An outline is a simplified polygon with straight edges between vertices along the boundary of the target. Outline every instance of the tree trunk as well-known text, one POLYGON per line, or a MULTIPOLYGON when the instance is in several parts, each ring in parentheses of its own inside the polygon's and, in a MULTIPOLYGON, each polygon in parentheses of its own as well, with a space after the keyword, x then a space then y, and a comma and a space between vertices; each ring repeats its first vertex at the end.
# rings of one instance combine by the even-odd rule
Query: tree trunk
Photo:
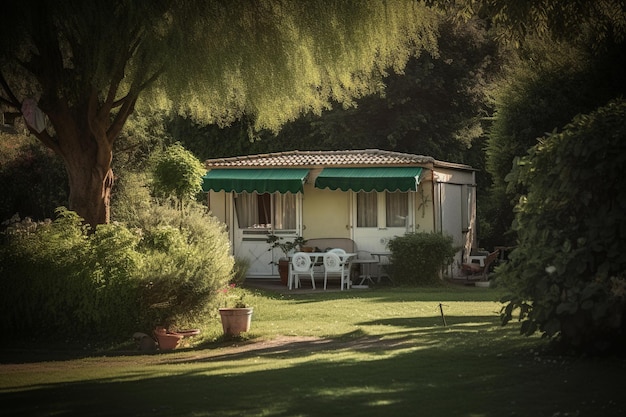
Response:
POLYGON ((89 224, 93 227, 99 224, 105 224, 110 222, 110 196, 113 183, 113 173, 110 167, 103 175, 102 169, 95 167, 90 172, 72 172, 72 169, 68 167, 69 187, 70 191, 69 200, 69 209, 78 213, 89 224))
POLYGON ((110 220, 110 199, 113 182, 113 173, 111 167, 114 138, 117 132, 111 133, 105 120, 109 119, 108 112, 100 119, 93 114, 81 108, 77 111, 71 111, 65 106, 57 104, 52 110, 48 110, 47 114, 54 127, 56 135, 50 137, 46 131, 37 133, 33 132, 43 143, 62 157, 68 175, 69 187, 69 209, 75 212, 94 228, 99 224, 107 224, 110 220))
POLYGON ((111 167, 112 151, 105 140, 91 140, 81 141, 82 144, 89 143, 87 150, 83 147, 69 147, 63 155, 68 176, 70 194, 69 195, 69 209, 77 212, 89 224, 93 227, 110 222, 110 199, 113 182, 113 173, 111 167))

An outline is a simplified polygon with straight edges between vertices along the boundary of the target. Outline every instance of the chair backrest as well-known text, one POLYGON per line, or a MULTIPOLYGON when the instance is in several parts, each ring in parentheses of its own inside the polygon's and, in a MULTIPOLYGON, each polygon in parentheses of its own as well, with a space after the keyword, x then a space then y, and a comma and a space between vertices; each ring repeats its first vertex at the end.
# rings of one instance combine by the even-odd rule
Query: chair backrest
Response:
POLYGON ((335 253, 344 254, 347 252, 344 249, 340 248, 334 248, 332 249, 331 249, 327 252, 335 253))
POLYGON ((308 272, 311 268, 311 259, 309 255, 302 252, 298 252, 293 255, 292 260, 292 267, 295 272, 308 272))
POLYGON ((325 270, 329 272, 341 272, 343 267, 340 257, 336 253, 332 252, 328 252, 324 254, 323 261, 325 270))
POLYGON ((491 264, 497 259, 499 254, 499 250, 495 250, 495 251, 489 254, 485 259, 484 264, 484 268, 483 266, 484 271, 488 271, 491 264))

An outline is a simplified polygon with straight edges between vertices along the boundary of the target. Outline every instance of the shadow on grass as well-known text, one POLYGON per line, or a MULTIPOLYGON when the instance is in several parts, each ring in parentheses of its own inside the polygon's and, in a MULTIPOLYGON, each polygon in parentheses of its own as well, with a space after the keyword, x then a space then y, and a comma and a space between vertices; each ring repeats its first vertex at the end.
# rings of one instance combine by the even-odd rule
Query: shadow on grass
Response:
POLYGON ((81 415, 97 416, 120 415, 147 416, 385 416, 479 416, 483 417, 576 415, 583 416, 622 416, 626 408, 619 384, 625 369, 610 363, 595 363, 593 367, 573 361, 557 365, 538 363, 533 356, 518 346, 511 349, 512 330, 495 329, 486 322, 478 324, 482 331, 500 333, 497 337, 488 337, 489 343, 464 334, 463 324, 447 327, 422 327, 406 318, 368 322, 393 327, 387 337, 369 338, 359 331, 342 336, 341 340, 316 339, 230 354, 217 354, 198 359, 199 351, 189 358, 161 355, 157 367, 120 369, 115 376, 87 381, 69 382, 33 386, 0 392, 3 415, 60 416, 81 415))
POLYGON ((454 286, 454 291, 449 291, 447 286, 420 288, 408 287, 387 287, 379 289, 342 291, 325 292, 324 290, 303 293, 291 292, 284 292, 278 293, 267 290, 254 290, 259 294, 265 297, 292 300, 302 303, 313 303, 323 301, 349 299, 363 299, 382 302, 410 301, 415 302, 450 302, 461 301, 465 302, 472 301, 489 301, 498 302, 503 294, 500 290, 487 288, 463 287, 454 286))
MULTIPOLYGON (((208 348, 116 360, 80 361, 66 360, 59 364, 41 364, 40 373, 51 373, 52 383, 22 383, 31 380, 16 367, 8 374, 0 375, 2 415, 57 416, 106 416, 110 415, 157 416, 387 416, 499 417, 504 416, 623 416, 626 412, 626 401, 620 389, 626 367, 625 362, 561 359, 554 361, 539 360, 531 349, 537 345, 537 339, 520 338, 516 326, 501 327, 495 316, 446 316, 447 326, 443 325, 441 317, 434 315, 427 317, 390 317, 358 321, 352 330, 335 338, 285 338, 281 341, 236 341, 237 346, 226 348, 221 343, 208 348)), ((378 292, 374 290, 355 294, 321 294, 320 299, 355 297, 382 297, 388 300, 440 300, 441 292, 433 292, 426 296, 418 291, 378 292)), ((292 296, 296 301, 310 302, 309 295, 292 296)), ((31 364, 29 372, 35 372, 38 364, 31 364)))

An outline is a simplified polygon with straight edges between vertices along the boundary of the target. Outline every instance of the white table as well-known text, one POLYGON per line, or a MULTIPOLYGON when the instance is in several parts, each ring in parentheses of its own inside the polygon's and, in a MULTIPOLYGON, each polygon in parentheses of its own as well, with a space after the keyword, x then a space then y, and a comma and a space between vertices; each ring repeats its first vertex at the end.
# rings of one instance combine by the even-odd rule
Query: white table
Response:
MULTIPOLYGON (((324 255, 328 252, 301 252, 308 255, 311 259, 312 269, 316 266, 323 266, 323 261, 324 255)), ((351 259, 357 255, 356 253, 339 253, 335 253, 343 263, 347 262, 353 262, 351 259)), ((291 257, 289 257, 289 267, 288 284, 288 288, 291 290, 294 284, 293 279, 293 270, 292 266, 291 257)))
POLYGON ((363 275, 359 275, 360 281, 359 285, 363 285, 364 282, 368 281, 374 285, 374 281, 372 278, 371 266, 374 264, 379 264, 379 260, 375 259, 358 259, 358 258, 351 261, 351 264, 358 265, 364 265, 363 275))

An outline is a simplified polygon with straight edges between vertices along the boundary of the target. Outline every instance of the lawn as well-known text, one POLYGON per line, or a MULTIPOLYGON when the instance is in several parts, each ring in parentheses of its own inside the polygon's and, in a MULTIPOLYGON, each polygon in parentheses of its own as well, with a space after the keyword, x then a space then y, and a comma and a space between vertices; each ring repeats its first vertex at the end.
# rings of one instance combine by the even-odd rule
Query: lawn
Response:
POLYGON ((2 415, 63 416, 75 415, 180 416, 441 416, 491 417, 510 416, 623 416, 626 412, 626 401, 620 388, 626 368, 624 360, 561 357, 543 353, 543 342, 537 337, 521 337, 517 325, 501 326, 498 320, 498 290, 460 287, 428 289, 385 289, 301 294, 252 291, 247 300, 255 307, 252 330, 246 339, 226 341, 218 337, 220 324, 215 320, 202 327, 206 339, 195 347, 164 353, 144 355, 125 350, 66 352, 40 348, 26 351, 0 350, 0 400, 2 415), (446 325, 439 313, 443 309, 446 325))

